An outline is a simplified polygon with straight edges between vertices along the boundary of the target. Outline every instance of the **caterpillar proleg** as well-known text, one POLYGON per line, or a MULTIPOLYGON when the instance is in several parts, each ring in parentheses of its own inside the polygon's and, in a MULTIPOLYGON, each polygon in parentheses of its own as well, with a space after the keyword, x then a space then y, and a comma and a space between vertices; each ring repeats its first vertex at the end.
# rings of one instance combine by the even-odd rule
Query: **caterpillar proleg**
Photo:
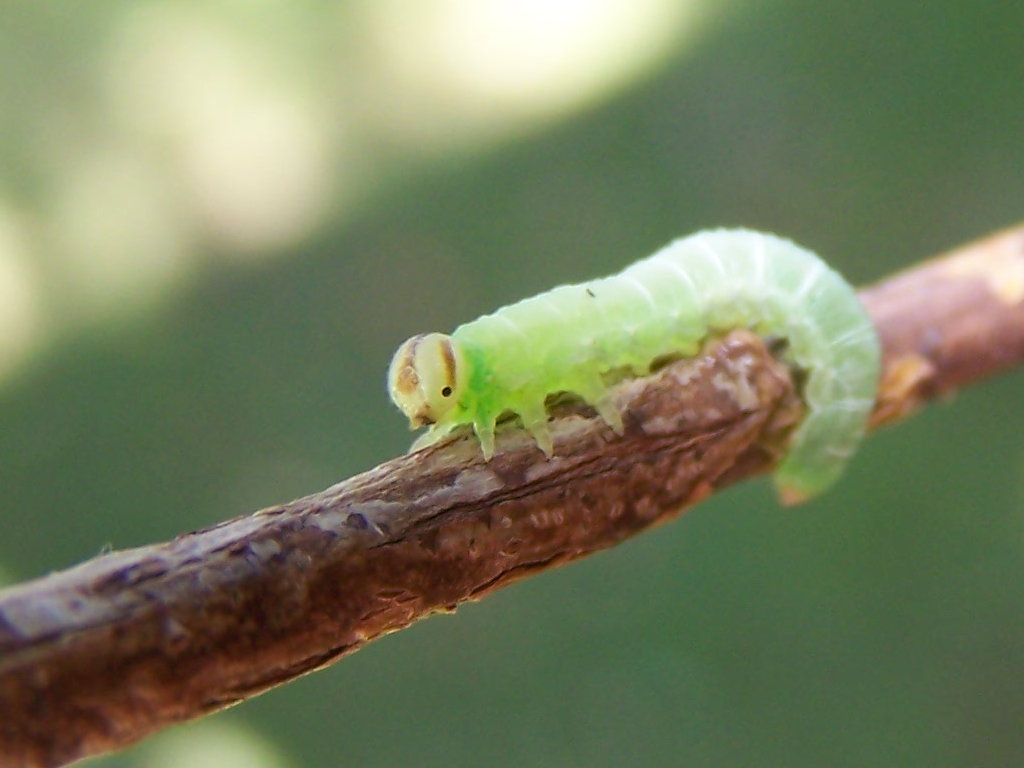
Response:
POLYGON ((802 394, 808 413, 793 433, 788 452, 776 468, 774 479, 782 497, 791 501, 815 496, 834 482, 862 438, 875 399, 880 369, 880 346, 875 330, 851 286, 814 254, 786 239, 757 231, 720 229, 700 232, 678 240, 611 277, 557 287, 460 326, 450 335, 431 333, 412 337, 397 350, 389 369, 389 388, 393 401, 409 417, 412 428, 430 426, 414 447, 433 443, 458 425, 471 424, 487 460, 493 455, 495 422, 504 411, 515 412, 547 456, 553 452, 544 403, 546 395, 567 390, 591 404, 611 427, 622 433, 622 417, 609 401, 602 374, 624 368, 638 376, 648 373, 652 362, 667 355, 693 356, 709 333, 742 327, 787 340, 787 359, 806 373, 802 394))

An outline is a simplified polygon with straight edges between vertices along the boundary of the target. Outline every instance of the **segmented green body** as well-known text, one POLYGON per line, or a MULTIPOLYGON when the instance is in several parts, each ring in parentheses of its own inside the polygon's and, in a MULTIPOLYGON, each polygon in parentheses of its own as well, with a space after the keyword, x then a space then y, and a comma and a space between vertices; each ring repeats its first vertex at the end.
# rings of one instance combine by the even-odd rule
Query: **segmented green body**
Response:
POLYGON ((472 423, 487 456, 492 452, 495 419, 506 410, 516 412, 549 453, 544 402, 547 394, 571 391, 595 406, 608 422, 621 431, 621 417, 608 403, 602 374, 626 367, 638 376, 647 373, 653 361, 668 354, 694 355, 709 332, 748 327, 761 334, 782 337, 788 341, 788 358, 807 373, 802 393, 808 413, 793 435, 788 453, 776 470, 775 483, 788 499, 806 498, 822 491, 837 478, 862 437, 875 399, 880 366, 880 347, 874 328, 852 288, 813 253, 774 235, 745 230, 713 230, 680 239, 612 277, 558 287, 458 327, 452 334, 468 365, 468 383, 455 405, 431 430, 438 438, 455 425, 472 423))

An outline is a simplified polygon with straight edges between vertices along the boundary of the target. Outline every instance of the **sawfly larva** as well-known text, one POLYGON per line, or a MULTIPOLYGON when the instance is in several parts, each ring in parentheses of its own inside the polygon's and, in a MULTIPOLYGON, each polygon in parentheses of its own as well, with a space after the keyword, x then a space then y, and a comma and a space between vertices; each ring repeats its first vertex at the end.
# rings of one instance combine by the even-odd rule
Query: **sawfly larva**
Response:
POLYGON ((591 405, 618 434, 623 432, 622 417, 608 397, 604 374, 625 369, 638 377, 649 372, 652 362, 667 355, 694 356, 709 333, 743 327, 787 340, 786 358, 807 374, 802 389, 807 415, 793 432, 788 452, 776 468, 774 481, 784 499, 793 501, 815 496, 834 482, 860 441, 875 400, 880 368, 880 346, 873 326, 851 286, 814 254, 781 237, 755 231, 722 229, 700 232, 678 240, 614 276, 556 288, 460 326, 450 335, 435 333, 413 336, 397 350, 388 372, 392 400, 409 417, 412 428, 431 426, 413 447, 431 444, 459 425, 471 424, 488 461, 494 453, 496 420, 505 412, 515 412, 548 457, 553 450, 544 400, 551 393, 572 392, 591 405))

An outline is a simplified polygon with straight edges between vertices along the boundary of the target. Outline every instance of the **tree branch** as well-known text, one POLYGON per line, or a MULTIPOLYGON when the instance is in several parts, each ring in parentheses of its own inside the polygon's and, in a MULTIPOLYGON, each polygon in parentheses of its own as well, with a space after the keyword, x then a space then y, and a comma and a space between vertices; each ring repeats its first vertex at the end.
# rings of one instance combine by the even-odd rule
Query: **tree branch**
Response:
MULTIPOLYGON (((557 458, 547 461, 522 430, 506 430, 494 460, 485 464, 473 439, 465 435, 399 458, 316 494, 158 544, 104 556, 0 593, 0 766, 53 766, 126 746, 163 727, 223 708, 337 659, 432 612, 445 611, 527 576, 602 549, 670 518, 723 486, 769 469, 802 409, 788 372, 753 334, 739 330, 709 344, 699 357, 671 364, 650 377, 623 382, 613 390, 616 403, 626 416, 627 432, 618 438, 583 405, 562 402, 553 423, 557 458)), ((1024 229, 1023 225, 896 276, 861 293, 885 346, 885 370, 873 424, 895 421, 933 397, 1024 362, 1024 229)))

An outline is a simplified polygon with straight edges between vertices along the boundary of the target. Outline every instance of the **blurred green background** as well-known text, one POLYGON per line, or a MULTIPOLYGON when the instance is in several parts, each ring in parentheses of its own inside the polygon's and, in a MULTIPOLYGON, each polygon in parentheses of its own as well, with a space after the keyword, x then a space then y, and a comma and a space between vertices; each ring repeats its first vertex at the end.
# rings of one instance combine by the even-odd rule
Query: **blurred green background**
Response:
MULTIPOLYGON (((617 0, 364 0, 345 2, 166 0, 82 4, 37 0, 0 8, 0 582, 30 578, 114 548, 140 545, 309 493, 406 450, 411 438, 384 393, 384 372, 394 346, 415 331, 443 329, 555 284, 615 271, 680 234, 719 224, 776 230, 816 250, 857 283, 1024 219, 1024 4, 1003 1, 617 0)), ((871 438, 838 488, 807 506, 780 511, 764 481, 736 487, 656 532, 382 640, 336 665, 208 720, 174 729, 95 766, 621 766, 1006 766, 1024 761, 1024 376, 1019 372, 981 385, 871 438)))

